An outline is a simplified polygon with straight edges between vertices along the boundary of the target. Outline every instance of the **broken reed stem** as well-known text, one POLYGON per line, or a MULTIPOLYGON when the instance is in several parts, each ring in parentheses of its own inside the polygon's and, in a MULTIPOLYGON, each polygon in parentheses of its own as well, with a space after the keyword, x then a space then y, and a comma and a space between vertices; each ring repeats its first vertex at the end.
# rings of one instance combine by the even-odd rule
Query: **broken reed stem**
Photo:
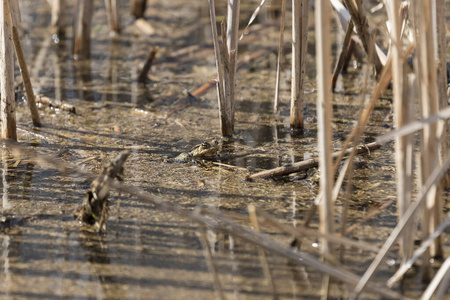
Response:
MULTIPOLYGON (((35 96, 33 90, 28 69, 24 55, 17 27, 19 25, 15 23, 16 18, 12 15, 12 24, 13 22, 12 30, 13 40, 20 69, 27 97, 27 101, 31 114, 32 121, 34 126, 39 126, 41 125, 39 113, 36 104, 35 100, 35 96)), ((17 14, 19 12, 11 11, 12 14, 17 14)))
POLYGON ((145 83, 148 77, 148 73, 152 65, 159 48, 158 46, 154 46, 145 63, 138 77, 138 82, 143 83, 145 83))
MULTIPOLYGON (((317 68, 317 82, 318 96, 317 100, 318 132, 318 140, 320 167, 321 174, 320 179, 320 189, 323 196, 322 200, 319 205, 319 209, 320 223, 319 228, 321 233, 326 234, 333 233, 334 229, 334 219, 333 208, 334 204, 331 199, 334 176, 332 172, 333 168, 331 151, 332 149, 332 131, 331 127, 332 113, 331 72, 331 53, 330 30, 330 6, 327 1, 315 0, 316 11, 315 12, 317 68)), ((330 245, 327 240, 322 240, 322 247, 323 253, 328 254, 330 245)))
POLYGON ((1 131, 1 138, 8 139, 17 140, 15 107, 14 84, 14 73, 13 40, 12 28, 13 26, 11 14, 9 5, 9 1, 1 1, 0 4, 0 79, 0 88, 1 100, 0 109, 1 131))
POLYGON ((73 50, 74 58, 82 60, 84 59, 88 59, 90 55, 90 39, 91 27, 93 12, 93 1, 89 0, 76 0, 74 17, 74 25, 73 50))
MULTIPOLYGON (((273 297, 273 299, 277 299, 277 293, 271 270, 268 262, 266 254, 264 250, 258 247, 258 251, 263 269, 265 275, 269 283, 273 297)), ((256 208, 253 204, 249 204, 248 207, 248 211, 250 220, 254 230, 257 232, 261 232, 257 214, 256 213, 256 208)))
POLYGON ((208 243, 206 231, 206 226, 200 222, 199 227, 200 231, 199 233, 202 246, 205 258, 208 268, 212 275, 214 288, 216 292, 216 296, 220 299, 224 300, 226 299, 224 295, 222 286, 216 267, 210 247, 208 243))
POLYGON ((279 43, 278 52, 277 63, 276 84, 275 88, 274 103, 274 107, 273 105, 274 112, 277 112, 278 108, 279 94, 280 76, 281 70, 281 65, 284 35, 285 13, 286 7, 286 0, 281 0, 282 2, 281 9, 281 13, 279 43))
POLYGON ((108 22, 111 30, 118 33, 120 32, 120 22, 119 5, 118 0, 105 0, 105 4, 107 12, 108 18, 108 22))
POLYGON ((347 27, 344 39, 337 63, 336 64, 333 74, 332 81, 332 89, 334 92, 337 80, 337 79, 342 70, 347 57, 351 55, 350 48, 350 44, 353 32, 354 26, 353 22, 354 21, 350 20, 347 27))
POLYGON ((64 36, 65 34, 65 16, 67 8, 66 4, 66 0, 53 0, 52 4, 51 5, 51 20, 52 34, 56 34, 58 36, 64 36))
MULTIPOLYGON (((292 165, 274 168, 275 169, 265 170, 248 176, 247 179, 248 180, 278 176, 283 176, 298 172, 319 166, 320 158, 315 158, 293 163, 292 165)), ((358 154, 366 153, 380 148, 381 144, 374 142, 372 143, 360 145, 356 148, 355 153, 358 154)), ((353 148, 349 148, 344 151, 337 151, 332 154, 332 158, 335 159, 342 156, 349 155, 353 150, 353 148)))
POLYGON ((304 82, 306 63, 307 30, 308 24, 309 0, 292 0, 292 68, 291 91, 290 123, 291 128, 295 129, 302 130, 304 125, 303 118, 303 110, 304 82))
POLYGON ((377 74, 380 74, 383 66, 377 53, 375 50, 375 43, 371 35, 367 18, 365 17, 361 0, 344 0, 344 3, 348 10, 355 25, 357 29, 357 32, 360 38, 364 48, 367 54, 372 53, 372 58, 377 74))
POLYGON ((217 25, 215 13, 215 0, 209 0, 210 17, 211 23, 212 32, 212 36, 214 47, 215 58, 217 73, 217 89, 218 97, 219 111, 220 125, 222 133, 224 132, 222 128, 226 125, 225 115, 225 105, 224 82, 224 70, 223 66, 222 57, 223 48, 221 49, 219 44, 219 40, 217 30, 217 25))
POLYGON ((435 299, 444 299, 444 296, 448 288, 450 280, 450 257, 445 260, 445 261, 440 268, 433 279, 427 287, 421 298, 423 300, 427 300, 431 299, 434 293, 440 284, 440 287, 436 295, 435 299))

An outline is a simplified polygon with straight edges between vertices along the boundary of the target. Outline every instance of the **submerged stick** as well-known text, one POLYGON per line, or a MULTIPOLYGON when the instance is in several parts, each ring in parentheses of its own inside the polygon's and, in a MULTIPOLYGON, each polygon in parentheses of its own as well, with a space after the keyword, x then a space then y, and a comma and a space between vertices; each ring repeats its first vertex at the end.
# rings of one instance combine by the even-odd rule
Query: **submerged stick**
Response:
POLYGON ((145 63, 138 77, 138 82, 143 83, 147 80, 148 76, 148 73, 152 65, 159 48, 158 46, 154 46, 145 63))
MULTIPOLYGON (((315 158, 293 163, 292 165, 274 168, 275 169, 265 170, 251 175, 246 178, 248 180, 278 176, 283 176, 298 172, 319 166, 319 158, 315 158)), ((381 144, 374 142, 367 144, 361 145, 357 147, 356 152, 357 154, 361 154, 369 152, 380 148, 381 144)), ((339 151, 332 154, 332 158, 336 158, 343 153, 339 151)), ((353 148, 349 148, 342 155, 346 155, 350 154, 353 150, 353 148)))

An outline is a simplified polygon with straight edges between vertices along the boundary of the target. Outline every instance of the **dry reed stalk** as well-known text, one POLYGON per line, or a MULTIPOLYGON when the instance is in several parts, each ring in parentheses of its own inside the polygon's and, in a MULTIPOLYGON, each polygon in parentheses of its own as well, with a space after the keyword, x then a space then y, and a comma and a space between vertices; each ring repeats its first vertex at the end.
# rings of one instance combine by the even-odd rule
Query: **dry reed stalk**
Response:
MULTIPOLYGON (((402 55, 403 43, 401 37, 400 0, 393 0, 386 4, 388 11, 388 15, 391 27, 391 49, 393 72, 393 86, 394 116, 395 127, 399 128, 411 122, 412 117, 411 113, 412 101, 409 99, 407 91, 408 82, 404 72, 403 65, 404 61, 402 55)), ((408 207, 411 203, 412 181, 412 135, 397 137, 395 140, 396 181, 397 185, 397 206, 398 220, 402 217, 408 207)), ((411 222, 409 228, 406 228, 399 242, 402 261, 404 263, 408 260, 412 253, 413 247, 413 239, 411 239, 414 224, 411 222)))
MULTIPOLYGON (((443 0, 436 0, 436 26, 437 48, 437 57, 438 61, 437 68, 437 79, 439 98, 439 106, 440 110, 446 109, 448 107, 447 84, 447 68, 446 51, 447 47, 446 40, 445 1, 443 0)), ((447 138, 450 134, 448 123, 444 122, 443 135, 441 139, 441 145, 439 157, 441 163, 449 148, 449 143, 447 138)), ((444 187, 449 188, 450 186, 450 173, 445 176, 443 183, 444 187)))
POLYGON ((421 244, 414 252, 409 260, 402 265, 396 272, 387 282, 387 286, 391 288, 393 287, 395 283, 399 281, 404 275, 423 254, 429 246, 430 246, 434 239, 441 235, 450 223, 450 214, 448 214, 447 218, 441 223, 435 232, 424 241, 421 244))
POLYGON ((350 20, 347 27, 345 34, 344 41, 343 41, 341 50, 333 73, 332 82, 332 90, 334 91, 338 76, 343 69, 344 64, 348 56, 351 55, 350 48, 351 38, 353 33, 354 25, 353 21, 350 20))
POLYGON ((9 4, 9 1, 1 1, 0 6, 0 83, 1 105, 0 103, 1 138, 17 140, 15 106, 14 85, 14 78, 13 35, 12 30, 13 26, 9 4))
POLYGON ((75 12, 74 15, 74 23, 73 52, 75 59, 88 59, 90 55, 90 39, 91 27, 93 12, 93 1, 89 0, 77 0, 74 7, 75 12))
MULTIPOLYGON (((266 279, 267 278, 271 291, 273 298, 273 299, 277 299, 277 292, 270 267, 267 258, 266 254, 264 250, 258 247, 258 251, 261 262, 266 279)), ((253 204, 249 204, 248 206, 248 210, 249 216, 253 229, 257 232, 261 232, 257 214, 256 213, 256 208, 253 204)))
POLYGON ((372 53, 372 58, 377 74, 380 74, 383 67, 383 65, 379 57, 375 48, 375 43, 371 35, 367 19, 364 14, 363 7, 361 0, 344 0, 344 4, 345 4, 348 10, 357 29, 357 32, 360 38, 364 48, 367 54, 372 53))
MULTIPOLYGON (((415 59, 415 69, 419 83, 418 85, 421 109, 421 117, 425 118, 438 113, 439 108, 437 78, 437 73, 435 61, 435 47, 434 32, 432 17, 433 13, 430 1, 422 0, 415 1, 415 18, 417 35, 417 55, 415 59)), ((422 184, 432 174, 433 170, 438 167, 439 156, 438 152, 440 146, 438 142, 440 138, 437 135, 438 126, 435 122, 424 127, 422 132, 421 159, 421 172, 422 184)), ((442 193, 440 188, 436 188, 433 192, 428 195, 427 203, 424 209, 422 227, 423 240, 433 233, 441 221, 442 205, 442 193)), ((442 247, 441 238, 438 237, 426 253, 424 259, 425 272, 424 273, 424 279, 429 280, 431 273, 431 268, 427 257, 442 256, 442 247)), ((444 139, 448 139, 447 134, 444 139)))
POLYGON ((132 0, 130 4, 130 6, 131 14, 136 18, 143 18, 145 13, 147 0, 132 0))
POLYGON ((227 15, 227 22, 226 26, 222 22, 222 47, 220 47, 217 31, 214 0, 209 0, 210 15, 211 21, 212 33, 218 77, 217 87, 218 91, 219 115, 221 132, 222 136, 231 136, 234 128, 235 98, 235 88, 236 84, 235 79, 237 67, 238 35, 239 20, 240 0, 229 0, 227 15))
POLYGON ((292 0, 292 69, 291 92, 290 123, 291 128, 303 130, 303 109, 304 81, 306 66, 306 57, 307 35, 308 24, 309 0, 292 0))
POLYGON ((220 299, 224 300, 226 299, 224 295, 221 282, 215 265, 210 247, 208 244, 206 228, 201 222, 199 226, 200 231, 199 233, 202 246, 204 254, 207 264, 208 268, 212 275, 214 288, 217 296, 219 300, 220 299))
POLYGON ((120 32, 120 25, 121 27, 120 20, 120 15, 119 11, 120 5, 119 0, 105 0, 105 4, 107 12, 108 18, 108 22, 111 30, 118 33, 120 32))
POLYGON ((368 283, 378 267, 381 263, 389 250, 396 241, 397 239, 402 233, 408 223, 413 221, 413 217, 417 211, 426 201, 429 194, 436 190, 437 186, 443 177, 448 171, 450 167, 450 157, 447 157, 442 166, 435 168, 432 173, 427 179, 425 183, 416 197, 415 201, 413 201, 395 227, 379 252, 370 265, 365 273, 361 278, 354 291, 354 297, 357 298, 368 283))
MULTIPOLYGON (((334 229, 334 220, 332 196, 333 179, 332 148, 332 131, 331 127, 332 113, 331 73, 331 52, 330 29, 330 5, 327 1, 315 0, 316 13, 315 18, 316 37, 317 71, 317 88, 318 92, 317 105, 318 127, 318 138, 320 169, 322 175, 320 177, 320 187, 323 197, 320 203, 319 208, 320 223, 319 228, 321 233, 326 234, 332 233, 334 229)), ((322 245, 324 254, 329 253, 329 244, 327 240, 323 240, 322 245)))
POLYGON ((279 94, 280 76, 281 70, 281 64, 283 48, 284 32, 285 17, 286 5, 286 0, 281 0, 282 2, 281 8, 280 27, 279 44, 278 51, 277 64, 276 83, 274 99, 274 107, 273 105, 274 112, 277 112, 278 108, 279 94))
MULTIPOLYGON (((20 69, 27 96, 27 102, 31 113, 32 121, 34 126, 40 126, 41 124, 38 110, 36 105, 34 92, 31 83, 30 77, 26 63, 18 31, 18 26, 20 19, 20 12, 17 5, 17 9, 11 9, 12 21, 12 25, 13 40, 20 69)), ((9 3, 18 1, 16 0, 9 0, 9 3)), ((11 5, 12 8, 16 6, 11 5)))
POLYGON ((228 0, 227 21, 226 45, 227 53, 226 57, 228 58, 227 64, 225 68, 224 84, 225 100, 226 122, 224 127, 221 131, 223 136, 231 136, 234 128, 235 110, 235 99, 236 77, 238 49, 239 25, 240 0, 228 0))
POLYGON ((438 286, 441 285, 436 295, 436 299, 444 299, 443 297, 447 290, 449 285, 450 279, 450 257, 445 260, 445 261, 440 268, 433 279, 427 287, 425 291, 421 297, 421 300, 427 300, 431 299, 438 286))
POLYGON ((142 83, 146 82, 146 81, 148 77, 148 73, 152 65, 159 48, 158 46, 154 46, 147 59, 138 77, 138 82, 142 83))
POLYGON ((58 36, 64 36, 66 28, 65 24, 66 12, 67 8, 65 0, 54 0, 51 4, 51 21, 52 33, 57 35, 58 36))

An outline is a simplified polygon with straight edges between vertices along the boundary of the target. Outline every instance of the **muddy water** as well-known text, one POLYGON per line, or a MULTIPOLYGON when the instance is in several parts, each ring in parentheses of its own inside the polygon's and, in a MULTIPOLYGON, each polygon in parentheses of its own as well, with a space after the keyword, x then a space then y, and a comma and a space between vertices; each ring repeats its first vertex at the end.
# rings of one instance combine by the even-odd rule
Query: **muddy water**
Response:
MULTIPOLYGON (((168 201, 189 209, 202 206, 245 214, 248 204, 252 203, 268 211, 285 223, 295 225, 303 223, 318 191, 318 186, 306 179, 304 172, 284 178, 249 182, 243 179, 252 173, 316 156, 316 141, 314 75, 314 44, 309 45, 307 93, 305 107, 306 128, 302 135, 292 134, 289 129, 289 50, 284 60, 279 114, 272 113, 278 23, 275 3, 269 3, 273 9, 262 12, 253 31, 243 39, 240 54, 242 59, 257 50, 268 49, 268 54, 243 66, 238 74, 237 124, 234 139, 221 143, 220 165, 209 162, 177 163, 170 160, 200 142, 220 136, 215 89, 196 100, 186 97, 185 90, 192 91, 215 76, 208 12, 205 1, 191 1, 188 6, 180 1, 151 1, 146 16, 156 30, 155 36, 145 36, 134 27, 126 6, 122 7, 124 31, 113 38, 109 33, 103 2, 96 2, 92 35, 91 60, 75 62, 70 55, 70 39, 51 39, 48 27, 51 12, 45 1, 25 1, 21 2, 24 33, 23 41, 35 91, 76 107, 76 114, 41 106, 40 111, 44 126, 39 129, 32 128, 25 103, 18 102, 19 140, 29 149, 50 156, 56 162, 75 165, 88 172, 99 173, 102 161, 112 159, 122 148, 133 151, 125 166, 125 183, 155 194, 168 201), (157 44, 160 48, 150 79, 144 86, 136 83, 137 74, 150 50, 157 44)), ((2 183, 0 296, 5 299, 65 298, 86 299, 214 299, 213 280, 204 257, 196 223, 156 209, 149 203, 113 192, 106 234, 100 235, 81 230, 74 216, 91 182, 83 176, 61 176, 57 171, 26 156, 12 158, 5 150, 2 155, 2 183)), ((357 158, 354 192, 350 206, 349 223, 356 226, 350 237, 380 246, 395 223, 395 186, 392 145, 388 144, 380 151, 357 158), (371 211, 384 206, 382 211, 368 221, 363 220, 371 211)), ((220 234, 209 232, 214 259, 227 299, 271 299, 272 295, 255 247, 240 240, 232 241, 220 234)), ((323 276, 313 269, 298 266, 279 256, 268 254, 277 293, 282 299, 311 299, 320 297, 323 276)), ((361 69, 352 69, 339 81, 334 104, 334 147, 339 148, 353 124, 360 105, 363 76, 361 69)), ((368 142, 392 127, 392 109, 390 95, 386 94, 379 103, 364 138, 368 142)), ((350 247, 344 254, 344 264, 357 274, 363 274, 375 254, 350 247)), ((424 288, 416 274, 397 290, 415 298, 424 288)), ((351 297, 352 287, 333 280, 330 294, 335 298, 351 297)), ((395 255, 381 267, 374 281, 381 284, 394 272, 395 255)), ((304 238, 302 249, 316 253, 317 240, 304 238)), ((257 2, 243 5, 242 24, 246 22, 257 2)), ((266 227, 271 234, 289 244, 290 238, 266 227)), ((379 299, 377 295, 366 293, 365 298, 379 299)), ((312 13, 309 21, 313 32, 312 13)))

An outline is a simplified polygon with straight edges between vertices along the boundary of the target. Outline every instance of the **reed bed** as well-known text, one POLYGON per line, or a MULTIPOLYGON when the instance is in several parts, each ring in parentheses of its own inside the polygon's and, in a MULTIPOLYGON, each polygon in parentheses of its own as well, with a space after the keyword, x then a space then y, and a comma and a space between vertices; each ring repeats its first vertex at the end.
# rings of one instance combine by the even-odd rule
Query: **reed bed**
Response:
MULTIPOLYGON (((443 217, 443 192, 448 185, 450 158, 448 151, 448 104, 445 49, 445 4, 443 0, 430 1, 422 0, 407 3, 396 0, 384 3, 388 18, 389 51, 386 55, 376 43, 367 18, 368 13, 360 0, 344 0, 341 4, 315 0, 315 11, 317 90, 318 160, 311 162, 320 167, 320 191, 309 220, 319 211, 319 232, 307 228, 309 221, 301 229, 283 224, 253 205, 248 208, 250 220, 245 226, 234 219, 232 215, 209 209, 198 208, 190 210, 110 178, 105 180, 110 188, 153 204, 157 209, 173 213, 199 224, 199 236, 204 248, 204 254, 218 298, 225 299, 223 288, 216 268, 214 255, 208 247, 206 232, 209 228, 226 232, 258 247, 262 267, 273 297, 277 297, 276 281, 267 262, 267 253, 273 253, 289 259, 300 265, 306 265, 324 273, 324 296, 331 282, 339 280, 352 286, 354 299, 360 297, 366 289, 385 297, 398 298, 403 296, 395 290, 395 285, 416 261, 421 261, 425 281, 431 282, 423 294, 423 299, 444 297, 449 280, 450 262, 443 249, 442 235, 449 222, 449 216, 443 217), (395 139, 396 193, 398 222, 381 249, 348 239, 344 211, 339 235, 335 216, 337 212, 336 202, 342 183, 348 183, 344 201, 349 199, 353 163, 366 127, 377 100, 392 81, 395 129, 378 138, 380 142, 395 139), (356 52, 359 46, 366 54, 367 77, 373 67, 376 73, 371 76, 376 83, 368 101, 362 100, 360 114, 340 153, 333 155, 332 112, 333 89, 338 75, 348 57, 356 52), (362 276, 339 264, 336 258, 338 244, 377 251, 375 258, 362 276), (317 256, 282 242, 263 232, 263 226, 273 226, 298 239, 308 234, 320 239, 321 249, 317 256), (399 243, 402 264, 385 286, 377 286, 370 281, 395 243, 399 243), (331 51, 330 24, 332 6, 339 17, 345 30, 344 42, 333 75, 331 51), (431 258, 445 259, 441 267, 434 275, 430 262, 431 258), (335 183, 335 175, 344 156, 349 155, 335 183), (415 236, 420 236, 421 246, 414 246, 415 236), (411 56, 413 61, 411 72, 408 60, 411 56), (357 36, 360 42, 351 47, 357 36)), ((235 124, 235 100, 239 90, 236 83, 238 64, 240 0, 228 0, 226 20, 218 28, 215 1, 208 0, 217 75, 217 80, 206 85, 216 84, 219 107, 219 121, 222 137, 232 137, 235 124)), ((1 58, 0 62, 2 139, 16 140, 13 62, 13 39, 24 81, 29 81, 17 31, 17 21, 12 0, 2 2, 0 13, 1 58)), ((303 112, 302 95, 304 91, 305 62, 308 37, 309 0, 292 0, 292 72, 290 126, 300 130, 303 126, 303 112)), ((78 0, 75 5, 74 40, 74 55, 81 59, 89 57, 90 31, 92 16, 92 1, 78 0)), ((61 173, 89 177, 93 176, 63 162, 35 153, 12 141, 4 141, 4 145, 11 150, 57 168, 61 173)), ((62 18, 64 0, 53 2, 52 25, 56 34, 64 33, 62 18)), ((286 7, 283 1, 274 109, 276 115, 277 109, 285 11, 286 7)), ((118 1, 108 0, 111 30, 120 32, 118 1)), ((132 1, 131 9, 135 18, 143 18, 147 1, 132 1)), ((248 178, 286 175, 291 167, 253 175, 248 178)), ((154 47, 139 80, 144 83, 158 47, 154 47)), ((34 125, 40 124, 39 117, 30 103, 34 125)), ((35 99, 31 86, 26 84, 28 100, 35 99)), ((253 15, 256 16, 264 4, 263 0, 253 15)))

